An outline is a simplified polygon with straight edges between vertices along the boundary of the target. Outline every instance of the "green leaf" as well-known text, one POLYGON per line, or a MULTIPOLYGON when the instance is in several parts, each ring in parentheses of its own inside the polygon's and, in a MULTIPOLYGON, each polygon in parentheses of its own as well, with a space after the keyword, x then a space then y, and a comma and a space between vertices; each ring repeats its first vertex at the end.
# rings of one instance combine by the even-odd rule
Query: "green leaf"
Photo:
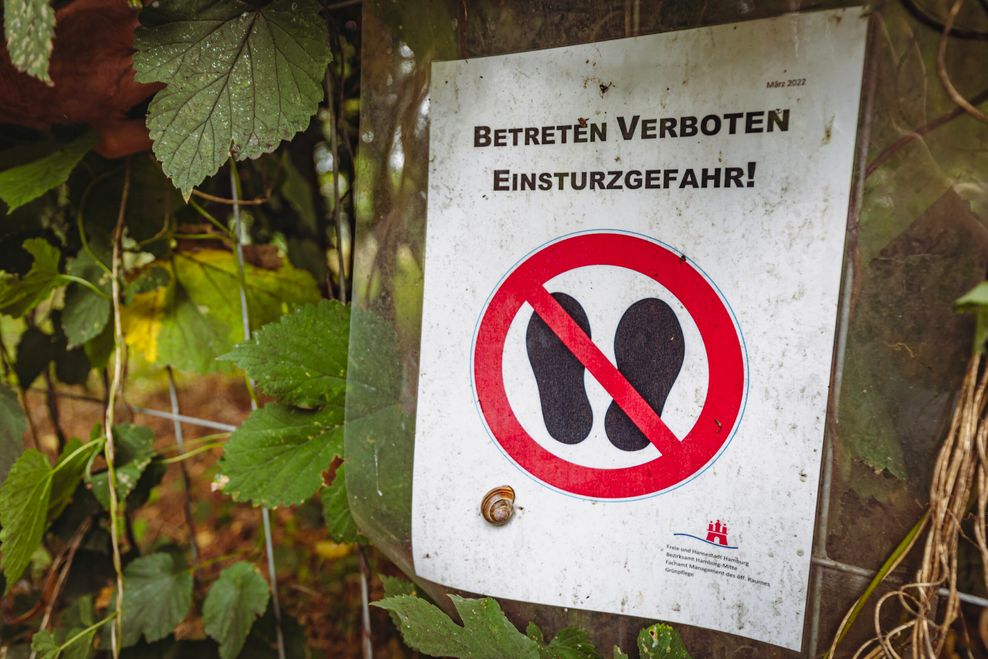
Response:
POLYGON ((68 260, 66 267, 68 274, 78 277, 89 282, 98 289, 103 291, 104 295, 100 295, 91 289, 79 283, 72 283, 67 287, 61 319, 61 326, 68 340, 68 347, 73 348, 84 344, 100 335, 110 318, 111 306, 110 300, 111 284, 111 275, 93 259, 89 252, 83 250, 74 258, 68 260))
MULTIPOLYGON (((164 261, 157 263, 170 274, 168 285, 135 295, 131 303, 124 308, 123 321, 127 343, 152 363, 203 373, 217 370, 223 365, 215 358, 228 352, 244 338, 239 294, 240 282, 235 256, 231 253, 219 250, 205 250, 190 254, 175 254, 171 263, 164 261)), ((319 294, 315 281, 308 273, 283 262, 275 271, 244 264, 249 317, 254 329, 270 322, 299 305, 319 301, 319 294)))
MULTIPOLYGON (((124 501, 135 488, 141 476, 155 455, 154 446, 154 435, 150 428, 129 424, 114 425, 116 486, 118 501, 124 501)), ((91 486, 93 494, 105 510, 109 510, 109 472, 105 470, 89 477, 88 482, 91 486)))
POLYGON ((322 471, 328 469, 333 459, 341 455, 343 438, 343 410, 341 405, 333 405, 317 412, 301 411, 278 404, 269 404, 253 413, 233 434, 227 444, 220 465, 221 473, 229 479, 222 489, 236 501, 250 501, 256 505, 271 507, 299 504, 315 494, 322 482, 322 471))
POLYGON ((58 379, 65 384, 80 385, 85 383, 89 375, 90 365, 85 350, 81 348, 67 349, 65 336, 61 334, 55 338, 57 352, 54 359, 55 373, 58 379))
POLYGON ((168 285, 171 278, 168 270, 160 266, 156 265, 142 271, 135 279, 127 284, 124 289, 124 300, 127 305, 131 304, 136 296, 142 293, 150 292, 168 285))
POLYGON ((345 390, 349 325, 349 309, 337 301, 322 300, 319 304, 303 306, 293 313, 263 327, 253 335, 251 341, 239 344, 233 351, 219 359, 232 361, 245 370, 262 390, 288 404, 305 407, 315 407, 341 396, 345 390))
POLYGON ((52 290, 64 283, 58 272, 59 252, 57 248, 41 238, 32 238, 24 242, 23 246, 34 258, 31 268, 23 277, 0 272, 0 313, 17 317, 22 316, 48 297, 52 290))
POLYGON ((619 646, 614 645, 612 652, 612 659, 630 659, 628 655, 622 651, 619 646))
POLYGON ((313 191, 308 182, 295 166, 287 150, 282 153, 281 161, 284 177, 281 186, 282 195, 298 216, 300 227, 306 230, 308 234, 314 236, 318 230, 318 224, 316 210, 313 199, 313 191))
POLYGON ((23 436, 27 429, 27 419, 19 403, 16 393, 0 381, 0 484, 6 477, 11 467, 23 451, 23 436))
MULTIPOLYGON (((403 595, 407 595, 412 596, 416 595, 416 587, 414 583, 406 579, 380 574, 379 577, 381 581, 386 598, 390 598, 403 595)), ((395 611, 389 611, 388 614, 396 628, 400 628, 401 624, 401 619, 395 611)))
POLYGON ((692 659, 677 631, 667 624, 657 623, 641 630, 637 639, 637 644, 641 659, 692 659))
POLYGON ((956 301, 955 305, 958 311, 973 311, 976 319, 976 324, 973 351, 977 353, 985 351, 985 344, 988 339, 988 280, 980 283, 956 301))
POLYGON ((98 336, 86 343, 83 347, 83 351, 91 368, 101 369, 106 366, 115 348, 115 337, 114 328, 112 323, 107 323, 103 330, 98 336))
POLYGON ((57 347, 54 337, 45 333, 35 326, 24 331, 19 340, 16 351, 14 370, 17 376, 20 386, 25 389, 30 386, 39 375, 46 371, 57 352, 57 347))
POLYGON ((220 644, 220 659, 233 659, 239 655, 254 623, 266 610, 269 597, 268 584, 251 563, 239 562, 223 570, 206 597, 203 610, 205 632, 220 644))
POLYGON ((40 452, 34 449, 27 449, 15 462, 0 490, 0 548, 3 571, 6 583, 5 595, 21 576, 29 563, 32 555, 41 543, 47 524, 47 514, 52 485, 52 468, 47 458, 40 452))
POLYGON ((93 595, 82 595, 75 600, 64 609, 60 616, 60 621, 65 627, 86 628, 94 624, 93 595))
POLYGON ((156 553, 134 560, 124 569, 123 633, 122 646, 127 647, 136 644, 142 635, 150 643, 168 636, 172 631, 186 616, 191 608, 193 595, 193 577, 191 572, 175 555, 164 553, 156 553))
POLYGON ((103 441, 94 441, 83 444, 80 440, 73 438, 67 442, 56 464, 52 478, 52 485, 48 509, 48 518, 51 522, 68 506, 76 489, 81 482, 87 465, 103 446, 103 441))
POLYGON ((50 85, 52 81, 49 74, 49 64, 55 27, 55 12, 46 0, 4 0, 3 20, 7 52, 11 62, 16 69, 50 85))
POLYGON ((345 464, 337 468, 333 483, 321 493, 321 497, 323 509, 323 515, 331 538, 338 543, 355 543, 358 538, 358 529, 350 511, 347 495, 345 479, 345 464))
POLYGON ((63 649, 60 659, 88 659, 93 656, 92 643, 98 628, 88 629, 94 624, 93 605, 92 596, 86 595, 78 598, 61 613, 61 624, 68 629, 62 639, 63 649))
POLYGON ((37 652, 40 659, 57 659, 60 651, 60 646, 54 634, 48 630, 44 630, 35 634, 32 639, 31 648, 34 652, 37 652))
POLYGON ((383 574, 379 574, 378 576, 382 583, 385 596, 389 598, 401 595, 416 595, 416 588, 414 583, 406 579, 399 577, 395 577, 383 574))
POLYGON ((402 395, 404 381, 403 356, 399 350, 393 326, 384 317, 373 311, 354 306, 352 310, 352 327, 348 371, 345 456, 349 475, 348 496, 353 505, 352 512, 361 528, 378 542, 383 538, 387 542, 399 544, 406 542, 411 532, 411 510, 412 487, 411 471, 408 467, 413 458, 414 418, 408 411, 410 404, 402 395))
POLYGON ((347 397, 348 419, 361 418, 375 414, 395 405, 400 400, 402 385, 401 369, 396 367, 402 360, 393 325, 373 311, 356 306, 352 311, 351 323, 354 329, 349 352, 347 397))
MULTIPOLYGON (((48 191, 66 182, 70 173, 82 158, 98 141, 98 135, 93 132, 87 132, 61 149, 42 158, 26 164, 7 169, 0 173, 0 197, 8 206, 8 214, 17 208, 39 197, 48 191)), ((19 0, 5 0, 5 6, 10 4, 19 0)))
POLYGON ((148 125, 155 153, 168 177, 188 196, 196 185, 217 171, 231 154, 240 161, 273 151, 281 141, 306 128, 323 95, 322 79, 330 57, 328 34, 315 0, 277 0, 263 6, 234 0, 172 0, 158 6, 150 5, 141 12, 142 27, 136 31, 134 63, 138 82, 163 83, 167 86, 156 94, 148 110, 148 125))
POLYGON ((59 656, 59 659, 88 659, 93 656, 93 641, 98 629, 70 628, 65 635, 65 642, 67 643, 59 656))
POLYGON ((538 644, 541 659, 599 659, 599 655, 594 644, 590 640, 588 634, 585 630, 577 628, 565 628, 559 631, 550 643, 546 644, 541 629, 534 623, 529 623, 526 630, 527 636, 538 644))
POLYGON ((958 308, 962 309, 974 306, 988 307, 988 280, 980 283, 957 300, 955 304, 958 308))
POLYGON ((431 656, 454 657, 465 659, 499 659, 506 657, 521 659, 539 659, 540 655, 538 644, 520 632, 507 620, 496 601, 490 598, 466 599, 453 595, 449 596, 463 621, 463 626, 458 625, 437 607, 416 596, 401 595, 374 602, 373 605, 396 613, 401 620, 400 631, 406 644, 418 651, 431 656))

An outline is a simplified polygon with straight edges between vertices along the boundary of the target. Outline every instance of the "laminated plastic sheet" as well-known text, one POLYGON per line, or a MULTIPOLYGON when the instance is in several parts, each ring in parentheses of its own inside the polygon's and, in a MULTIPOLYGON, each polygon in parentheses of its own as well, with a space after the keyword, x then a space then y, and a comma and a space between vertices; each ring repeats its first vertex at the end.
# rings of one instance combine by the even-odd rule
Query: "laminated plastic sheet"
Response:
MULTIPOLYGON (((869 34, 863 85, 850 82, 846 94, 863 98, 857 129, 857 144, 847 209, 831 209, 848 223, 843 262, 824 437, 815 439, 821 458, 815 540, 808 555, 811 564, 804 628, 792 630, 784 643, 810 656, 825 650, 841 617, 886 555, 920 515, 932 460, 946 426, 953 391, 959 383, 970 344, 971 322, 954 314, 951 302, 983 277, 988 256, 986 162, 988 128, 959 112, 943 91, 934 66, 940 34, 905 7, 894 3, 868 12, 869 34)), ((728 24, 841 5, 753 2, 707 7, 702 3, 574 2, 504 2, 467 3, 365 2, 361 137, 358 165, 354 297, 346 450, 348 487, 353 511, 363 531, 410 575, 423 556, 413 556, 413 469, 419 389, 427 221, 438 181, 429 181, 431 113, 429 94, 433 63, 542 50, 705 26, 728 24)), ((645 619, 503 600, 507 612, 520 624, 534 619, 549 633, 569 624, 587 627, 603 649, 617 642, 628 650, 645 619)), ((794 651, 715 631, 676 624, 695 656, 794 656, 794 651)), ((982 66, 988 47, 978 40, 950 39, 946 64, 955 85, 971 98, 988 86, 982 66)), ((512 557, 481 543, 467 549, 488 583, 511 583, 514 569, 528 560, 523 550, 512 557)), ((988 29, 985 18, 969 8, 957 18, 968 31, 988 29)), ((423 488, 425 505, 448 506, 442 486, 423 488)), ((443 606, 445 588, 418 576, 419 584, 443 606)), ((868 635, 863 623, 847 642, 850 648, 868 635)), ((796 28, 789 37, 795 45, 813 41, 796 28)), ((748 612, 740 611, 735 632, 743 635, 748 612)), ((524 239, 505 228, 504 243, 524 239)), ((782 195, 779 204, 799 205, 800 200, 782 195)), ((484 590, 497 595, 510 589, 493 587, 484 590)), ((559 520, 577 527, 586 519, 559 520)))

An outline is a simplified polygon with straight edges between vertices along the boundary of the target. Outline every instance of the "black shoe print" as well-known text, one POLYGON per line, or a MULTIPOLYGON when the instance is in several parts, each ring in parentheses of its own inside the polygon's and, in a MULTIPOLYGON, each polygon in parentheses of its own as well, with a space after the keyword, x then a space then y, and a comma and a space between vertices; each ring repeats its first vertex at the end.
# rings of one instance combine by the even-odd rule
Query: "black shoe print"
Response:
MULTIPOLYGON (((664 302, 655 298, 646 298, 635 303, 625 312, 617 328, 614 345, 617 368, 660 417, 664 404, 683 365, 685 349, 682 329, 674 311, 664 302)), ((612 402, 605 415, 605 431, 612 444, 621 450, 636 451, 645 447, 651 442, 616 403, 612 402)))
MULTIPOLYGON (((537 382, 545 424, 550 435, 563 444, 576 444, 583 441, 590 433, 593 423, 593 416, 584 381, 585 368, 541 318, 534 313, 527 327, 526 342, 528 356, 537 382)), ((573 298, 563 293, 551 294, 583 331, 590 337, 589 321, 581 305, 573 298)))

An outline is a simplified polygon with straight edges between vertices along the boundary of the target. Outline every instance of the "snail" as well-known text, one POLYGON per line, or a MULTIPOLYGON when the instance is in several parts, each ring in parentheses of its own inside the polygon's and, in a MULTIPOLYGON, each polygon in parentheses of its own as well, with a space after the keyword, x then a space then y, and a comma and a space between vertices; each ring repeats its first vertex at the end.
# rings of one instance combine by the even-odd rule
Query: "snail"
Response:
POLYGON ((512 487, 505 485, 491 489, 484 497, 481 504, 481 514, 488 523, 495 526, 501 526, 509 522, 514 512, 515 493, 512 487))

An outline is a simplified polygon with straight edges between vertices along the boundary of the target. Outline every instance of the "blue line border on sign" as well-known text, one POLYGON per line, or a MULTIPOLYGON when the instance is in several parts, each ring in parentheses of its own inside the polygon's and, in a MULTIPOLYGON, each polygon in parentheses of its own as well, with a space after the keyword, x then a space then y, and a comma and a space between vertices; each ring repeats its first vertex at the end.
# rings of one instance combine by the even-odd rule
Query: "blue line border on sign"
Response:
POLYGON ((742 422, 746 408, 750 381, 749 374, 747 345, 739 322, 729 302, 712 278, 694 261, 680 250, 664 242, 646 234, 620 229, 599 228, 571 232, 547 241, 532 249, 520 258, 508 269, 491 290, 481 309, 476 321, 470 348, 468 377, 476 411, 488 435, 489 439, 510 464, 536 483, 545 488, 575 499, 612 503, 620 503, 642 500, 660 496, 683 487, 705 473, 723 454, 732 442, 742 422), (603 498, 583 496, 572 493, 553 486, 537 478, 523 468, 505 451, 491 431, 480 407, 474 376, 474 358, 478 333, 480 324, 493 296, 505 280, 519 265, 533 254, 550 245, 575 236, 595 233, 617 233, 637 237, 662 246, 685 260, 701 274, 715 290, 730 315, 741 343, 744 363, 744 389, 740 412, 730 435, 719 451, 712 457, 708 463, 687 479, 673 486, 660 491, 637 497, 623 498, 603 498))

